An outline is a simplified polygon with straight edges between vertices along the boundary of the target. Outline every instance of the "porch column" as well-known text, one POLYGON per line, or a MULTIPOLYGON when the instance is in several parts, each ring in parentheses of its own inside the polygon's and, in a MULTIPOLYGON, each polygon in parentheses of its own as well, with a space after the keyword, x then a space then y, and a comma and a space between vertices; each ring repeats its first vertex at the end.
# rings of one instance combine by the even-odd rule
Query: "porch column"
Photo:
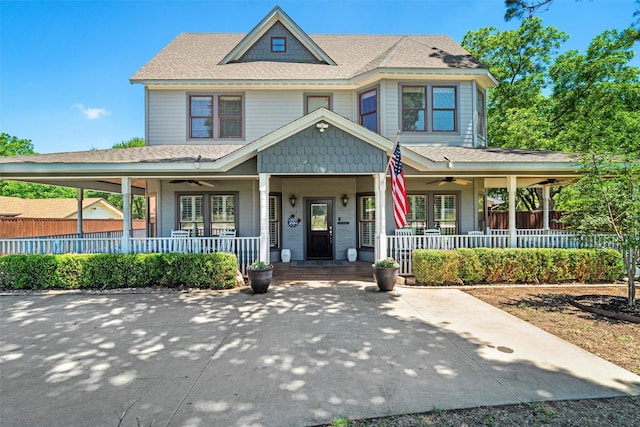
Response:
POLYGON ((121 177, 121 191, 123 198, 123 223, 122 246, 122 253, 130 253, 130 241, 132 226, 131 194, 131 177, 121 177))
POLYGON ((543 195, 542 199, 543 205, 543 230, 548 230, 550 229, 549 206, 550 208, 550 187, 545 185, 543 188, 543 195))
POLYGON ((77 192, 77 233, 79 237, 82 237, 83 233, 83 189, 78 187, 77 192))
POLYGON ((507 186, 509 201, 509 247, 514 248, 517 246, 516 223, 516 198, 517 180, 516 176, 507 176, 507 186))
POLYGON ((259 207, 260 229, 259 260, 270 263, 269 238, 269 174, 263 173, 259 173, 259 207))
POLYGON ((381 259, 386 258, 387 254, 386 225, 386 173, 379 173, 373 175, 374 181, 375 205, 375 252, 374 250, 375 257, 374 261, 381 259))

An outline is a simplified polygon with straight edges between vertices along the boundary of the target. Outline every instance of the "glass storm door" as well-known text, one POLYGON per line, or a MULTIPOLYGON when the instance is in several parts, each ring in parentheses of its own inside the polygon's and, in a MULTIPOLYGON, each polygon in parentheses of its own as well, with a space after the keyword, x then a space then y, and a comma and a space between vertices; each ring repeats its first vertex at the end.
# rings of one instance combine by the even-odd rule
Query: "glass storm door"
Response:
POLYGON ((332 217, 333 207, 333 200, 321 199, 323 200, 308 200, 306 207, 308 221, 307 221, 307 259, 333 259, 333 221, 332 217))

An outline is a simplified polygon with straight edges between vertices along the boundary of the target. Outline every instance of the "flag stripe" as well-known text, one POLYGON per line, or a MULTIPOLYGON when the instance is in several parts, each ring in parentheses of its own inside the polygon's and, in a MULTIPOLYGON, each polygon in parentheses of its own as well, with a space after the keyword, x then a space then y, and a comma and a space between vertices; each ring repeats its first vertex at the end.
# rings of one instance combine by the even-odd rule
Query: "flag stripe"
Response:
POLYGON ((396 228, 402 228, 406 226, 406 218, 409 208, 402 162, 401 157, 401 153, 399 141, 398 140, 390 161, 391 168, 390 171, 391 175, 392 197, 393 201, 394 217, 396 228))

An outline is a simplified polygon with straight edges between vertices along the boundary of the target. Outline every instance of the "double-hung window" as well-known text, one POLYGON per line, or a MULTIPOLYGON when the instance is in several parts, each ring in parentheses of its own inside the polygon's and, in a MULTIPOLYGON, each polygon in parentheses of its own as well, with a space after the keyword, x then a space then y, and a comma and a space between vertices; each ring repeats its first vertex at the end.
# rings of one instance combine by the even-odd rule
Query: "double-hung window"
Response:
POLYGON ((433 123, 432 127, 433 131, 457 131, 456 108, 456 87, 452 86, 433 86, 432 89, 433 119, 433 123))
POLYGON ((219 235, 221 231, 231 230, 235 230, 236 227, 235 222, 235 195, 210 195, 210 207, 211 235, 219 235))
POLYGON ((477 108, 476 106, 477 114, 477 135, 482 141, 486 140, 486 111, 485 94, 481 90, 477 90, 477 96, 476 100, 477 108))
POLYGON ((402 86, 402 130, 415 132, 427 130, 426 125, 426 88, 423 86, 402 86))
POLYGON ((431 133, 442 132, 454 132, 458 130, 457 86, 428 84, 416 85, 401 85, 401 129, 406 132, 427 132, 431 133))
POLYGON ((359 94, 359 123, 366 128, 374 132, 378 132, 378 97, 377 90, 375 88, 359 94))
POLYGON ((457 226, 457 204, 456 195, 451 194, 441 195, 437 194, 433 196, 434 210, 434 225, 441 230, 441 234, 456 234, 457 226))
POLYGON ((204 236, 204 195, 185 195, 179 197, 179 230, 188 230, 192 236, 204 236))
POLYGON ((424 230, 428 228, 427 205, 427 195, 408 195, 409 211, 406 216, 407 223, 406 227, 411 228, 414 232, 414 234, 423 234, 424 230))
POLYGON ((280 230, 281 226, 280 217, 280 195, 269 195, 269 240, 271 248, 280 248, 280 230))
POLYGON ((358 216, 358 228, 359 246, 362 248, 371 248, 375 247, 375 195, 364 195, 358 197, 358 207, 359 211, 358 216))
POLYGON ((189 138, 194 139, 217 139, 242 138, 243 134, 243 98, 241 95, 227 94, 201 94, 203 95, 189 95, 189 138))
POLYGON ((444 194, 428 193, 426 194, 414 194, 408 195, 409 207, 409 211, 407 215, 407 227, 413 229, 415 234, 423 234, 425 229, 431 229, 435 228, 440 229, 440 234, 456 234, 458 227, 458 217, 457 194, 444 194))

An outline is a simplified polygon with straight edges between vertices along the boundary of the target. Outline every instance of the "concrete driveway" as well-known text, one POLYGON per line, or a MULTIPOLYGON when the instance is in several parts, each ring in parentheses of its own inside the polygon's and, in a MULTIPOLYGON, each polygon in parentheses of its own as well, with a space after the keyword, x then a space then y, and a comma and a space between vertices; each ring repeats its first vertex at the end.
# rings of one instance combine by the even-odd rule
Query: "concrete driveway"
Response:
POLYGON ((165 426, 304 426, 330 422, 335 417, 361 418, 424 411, 545 400, 605 397, 640 393, 640 377, 544 332, 458 290, 398 288, 391 293, 378 293, 370 282, 341 285, 272 286, 266 295, 252 295, 250 291, 101 295, 7 296, 0 298, 1 319, 0 342, 0 418, 2 426, 116 426, 124 415, 122 425, 165 426))

